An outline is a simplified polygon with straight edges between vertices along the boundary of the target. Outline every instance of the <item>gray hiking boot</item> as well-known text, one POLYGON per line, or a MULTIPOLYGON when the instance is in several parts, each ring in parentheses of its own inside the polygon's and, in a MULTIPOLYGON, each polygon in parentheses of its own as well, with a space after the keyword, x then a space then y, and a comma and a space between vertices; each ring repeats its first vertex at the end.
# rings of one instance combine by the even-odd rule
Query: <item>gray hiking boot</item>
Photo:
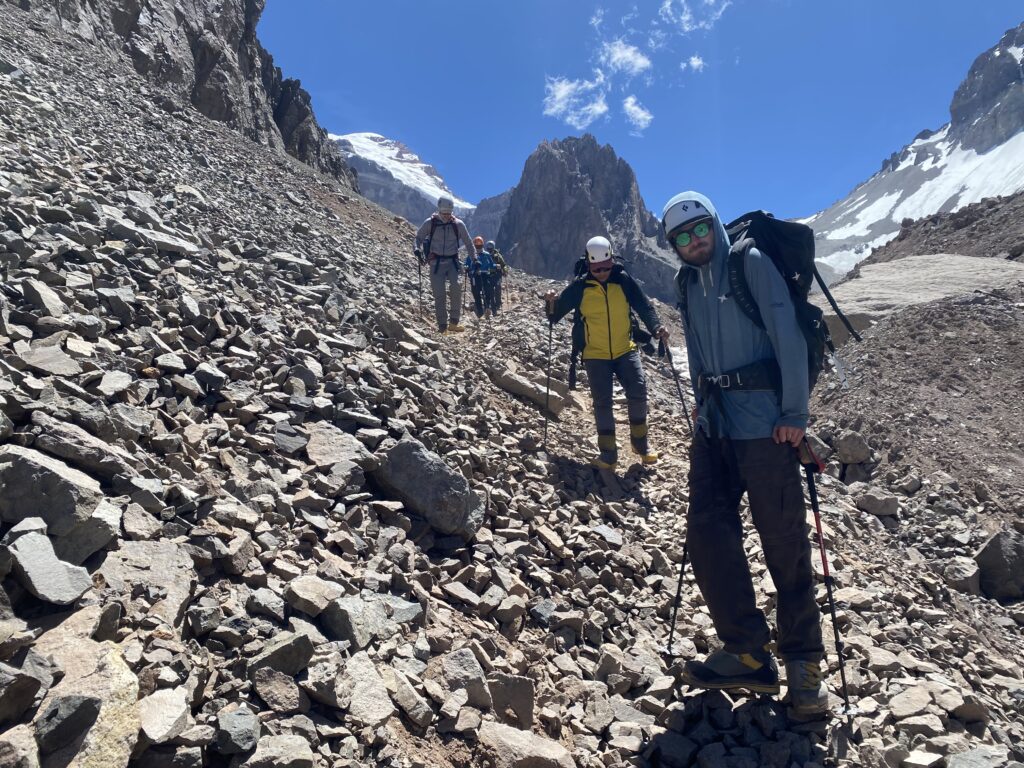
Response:
POLYGON ((710 654, 704 661, 686 661, 682 675, 683 680, 692 687, 711 689, 731 690, 742 689, 758 693, 777 694, 779 690, 778 668, 771 654, 767 649, 750 653, 736 654, 728 652, 723 649, 710 654))
POLYGON ((823 680, 823 674, 820 662, 815 660, 791 659, 785 662, 789 705, 795 715, 807 717, 819 716, 828 710, 828 693, 823 680))

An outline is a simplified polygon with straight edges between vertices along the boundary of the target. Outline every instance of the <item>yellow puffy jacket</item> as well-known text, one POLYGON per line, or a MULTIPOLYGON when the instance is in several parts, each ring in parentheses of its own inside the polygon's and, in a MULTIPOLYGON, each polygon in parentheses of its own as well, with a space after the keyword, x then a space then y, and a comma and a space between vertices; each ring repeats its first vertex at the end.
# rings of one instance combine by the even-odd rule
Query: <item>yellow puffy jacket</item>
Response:
POLYGON ((582 338, 578 338, 574 328, 574 345, 582 349, 582 359, 615 359, 634 350, 636 346, 632 338, 630 308, 634 311, 652 334, 660 327, 658 316, 640 287, 619 265, 615 265, 607 281, 602 283, 588 273, 574 281, 559 296, 549 317, 551 323, 557 322, 570 311, 578 308, 582 327, 582 338))

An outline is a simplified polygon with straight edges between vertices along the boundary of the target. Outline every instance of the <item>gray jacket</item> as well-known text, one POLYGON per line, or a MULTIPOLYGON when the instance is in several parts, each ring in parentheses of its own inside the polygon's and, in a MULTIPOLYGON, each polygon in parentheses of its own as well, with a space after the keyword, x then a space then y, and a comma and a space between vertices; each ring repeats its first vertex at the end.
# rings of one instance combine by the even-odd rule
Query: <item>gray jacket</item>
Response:
POLYGON ((431 226, 435 220, 436 214, 426 220, 417 231, 415 243, 416 249, 420 249, 426 239, 430 237, 430 252, 426 255, 430 260, 435 261, 439 258, 450 258, 458 255, 460 241, 466 246, 468 253, 473 254, 475 250, 467 229, 463 221, 453 216, 449 222, 445 223, 437 216, 431 237, 431 226))
MULTIPOLYGON (((686 193, 688 198, 698 200, 713 214, 717 248, 708 264, 698 267, 683 263, 675 283, 687 291, 687 317, 683 318, 691 375, 696 393, 699 375, 715 376, 762 360, 776 358, 782 378, 781 396, 773 391, 722 391, 721 431, 724 436, 734 439, 754 439, 770 437, 776 426, 807 427, 809 391, 806 342, 797 322, 795 311, 785 282, 769 258, 752 248, 745 259, 745 276, 765 326, 764 331, 749 320, 731 296, 728 274, 729 239, 719 216, 710 201, 699 193, 686 193)), ((715 403, 700 400, 698 392, 698 423, 710 435, 709 410, 715 403)))

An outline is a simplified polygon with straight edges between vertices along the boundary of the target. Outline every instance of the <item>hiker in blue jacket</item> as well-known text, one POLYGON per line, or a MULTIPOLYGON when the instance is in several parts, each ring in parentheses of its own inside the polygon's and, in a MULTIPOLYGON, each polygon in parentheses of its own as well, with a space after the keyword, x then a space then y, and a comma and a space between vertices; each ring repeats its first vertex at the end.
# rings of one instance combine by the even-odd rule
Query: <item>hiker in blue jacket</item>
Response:
POLYGON ((753 524, 760 536, 766 563, 777 591, 778 651, 785 662, 790 704, 797 714, 819 714, 827 707, 827 693, 822 680, 821 660, 824 654, 797 450, 807 428, 809 388, 806 340, 798 324, 788 288, 772 261, 753 248, 744 259, 744 273, 765 328, 753 324, 733 298, 728 274, 730 242, 712 202, 697 192, 682 192, 667 201, 661 221, 670 244, 682 262, 676 278, 696 406, 696 429, 690 455, 687 542, 695 577, 724 648, 685 665, 684 680, 693 687, 779 692, 779 673, 770 648, 770 632, 764 613, 758 608, 743 545, 739 503, 746 491, 753 524))
POLYGON ((494 294, 496 286, 497 266, 492 254, 484 249, 484 241, 482 237, 478 236, 472 240, 476 251, 467 257, 465 265, 471 285, 474 299, 474 311, 478 318, 490 319, 495 303, 494 294))

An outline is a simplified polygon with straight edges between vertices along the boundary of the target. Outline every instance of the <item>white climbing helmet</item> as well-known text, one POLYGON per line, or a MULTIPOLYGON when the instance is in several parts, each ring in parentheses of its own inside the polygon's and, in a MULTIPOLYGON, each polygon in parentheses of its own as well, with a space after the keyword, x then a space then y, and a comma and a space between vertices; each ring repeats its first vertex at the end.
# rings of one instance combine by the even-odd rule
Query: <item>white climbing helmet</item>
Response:
POLYGON ((611 244, 608 239, 602 236, 595 236, 588 241, 586 245, 587 256, 589 264, 599 263, 611 260, 612 256, 612 249, 611 244))

